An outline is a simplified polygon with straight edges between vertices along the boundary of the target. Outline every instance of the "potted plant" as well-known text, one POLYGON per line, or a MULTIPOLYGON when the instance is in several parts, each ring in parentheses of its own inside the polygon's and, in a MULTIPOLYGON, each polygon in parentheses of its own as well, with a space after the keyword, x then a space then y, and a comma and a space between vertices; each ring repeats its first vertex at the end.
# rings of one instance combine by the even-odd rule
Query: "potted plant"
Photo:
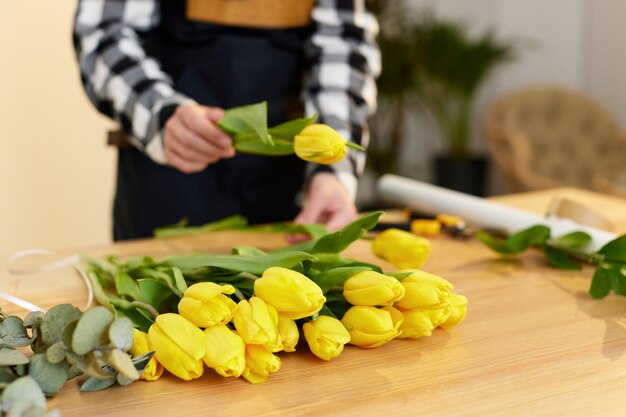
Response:
POLYGON ((443 138, 447 143, 447 151, 435 159, 435 180, 438 185, 476 195, 484 195, 484 188, 487 159, 482 156, 471 155, 469 147, 474 101, 478 91, 495 68, 514 58, 514 45, 497 40, 492 31, 488 31, 476 38, 470 37, 462 24, 428 19, 422 23, 424 39, 419 43, 421 62, 419 70, 421 81, 420 98, 426 109, 431 114, 443 138))

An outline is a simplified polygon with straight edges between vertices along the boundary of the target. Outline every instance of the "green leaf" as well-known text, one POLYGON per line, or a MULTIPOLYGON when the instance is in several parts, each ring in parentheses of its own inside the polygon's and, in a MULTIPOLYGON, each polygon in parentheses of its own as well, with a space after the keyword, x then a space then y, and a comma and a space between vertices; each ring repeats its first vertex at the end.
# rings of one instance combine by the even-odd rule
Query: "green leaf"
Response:
POLYGON ((71 346, 72 350, 77 354, 82 355, 86 354, 102 344, 106 342, 108 328, 114 320, 114 315, 106 307, 98 306, 86 312, 79 320, 73 334, 71 346))
POLYGON ((226 110, 223 118, 218 123, 218 127, 228 133, 234 136, 243 133, 254 133, 259 140, 270 145, 272 140, 269 134, 267 124, 267 102, 264 102, 233 108, 226 110))
POLYGON ((20 347, 29 346, 31 342, 23 323, 19 317, 13 316, 8 316, 0 324, 0 337, 3 344, 15 347, 20 347))
POLYGON ((80 390, 82 392, 91 392, 100 391, 115 385, 117 379, 113 378, 103 379, 99 379, 92 377, 90 377, 81 385, 80 390))
POLYGON ((243 245, 241 246, 237 246, 232 248, 231 253, 232 255, 236 255, 252 257, 257 256, 264 256, 268 253, 257 248, 250 246, 243 245))
POLYGON ((262 274, 268 267, 277 266, 287 268, 291 268, 303 261, 317 259, 312 254, 296 251, 290 251, 288 252, 276 252, 261 256, 219 255, 200 255, 180 256, 167 258, 160 263, 164 266, 175 266, 184 271, 200 268, 218 268, 241 272, 247 272, 258 275, 262 274))
POLYGON ((603 266, 598 266, 595 271, 592 280, 591 286, 589 292, 591 296, 598 299, 606 297, 610 291, 612 286, 611 278, 607 270, 602 267, 603 266))
POLYGON ((86 275, 90 282, 92 286, 94 292, 94 296, 97 302, 101 305, 113 311, 113 306, 110 304, 109 299, 101 284, 100 280, 97 274, 93 271, 87 271, 86 275))
POLYGON ((141 310, 136 308, 125 308, 121 306, 115 306, 116 317, 118 318, 125 317, 129 318, 133 323, 133 325, 142 331, 147 333, 150 327, 155 320, 141 310))
POLYGON ((122 270, 117 270, 115 276, 115 285, 116 291, 119 296, 126 296, 134 300, 142 300, 142 294, 135 279, 132 278, 129 274, 122 270))
POLYGON ((29 374, 39 385, 44 393, 49 396, 53 396, 57 394, 63 386, 68 376, 69 366, 70 365, 64 362, 58 363, 50 363, 44 354, 36 354, 31 357, 29 369, 29 374))
POLYGON ((626 262, 626 235, 623 235, 609 242, 600 249, 597 253, 604 255, 604 259, 608 261, 619 262, 626 262))
POLYGON ((332 253, 320 253, 315 255, 318 259, 312 263, 310 268, 320 271, 342 267, 366 267, 377 272, 382 273, 381 268, 377 265, 370 263, 358 261, 349 258, 345 258, 338 254, 332 253))
POLYGON ((269 133, 274 137, 287 140, 291 140, 297 135, 305 128, 315 122, 317 118, 317 113, 315 115, 309 118, 302 118, 293 120, 274 126, 269 129, 269 133))
POLYGON ((20 402, 25 402, 31 404, 39 410, 45 411, 46 407, 46 400, 44 395, 36 381, 28 375, 17 379, 6 387, 2 393, 2 404, 12 404, 20 402))
POLYGON ((51 346, 47 349, 45 354, 49 362, 55 364, 59 363, 65 360, 66 355, 67 347, 64 342, 57 342, 51 346))
POLYGON ((580 231, 576 231, 556 238, 555 240, 559 246, 562 246, 568 248, 572 248, 574 249, 583 247, 592 242, 592 237, 588 234, 584 232, 580 231))
POLYGON ((624 269, 619 265, 615 265, 609 270, 609 274, 611 278, 611 286, 613 291, 617 294, 622 295, 626 295, 626 277, 624 274, 624 269))
POLYGON ((411 275, 414 272, 408 271, 410 272, 403 272, 389 273, 385 273, 385 275, 396 278, 397 280, 401 280, 411 275))
POLYGON ((327 305, 324 305, 320 311, 319 314, 320 315, 328 316, 336 319, 337 317, 327 305))
POLYGON ((123 352, 119 349, 111 349, 113 350, 106 351, 104 356, 107 362, 117 371, 122 375, 127 378, 133 380, 139 379, 139 373, 135 367, 132 361, 130 356, 123 352))
POLYGON ((47 312, 41 324, 41 333, 43 341, 46 345, 50 346, 62 340, 63 334, 66 326, 72 322, 80 319, 83 313, 77 308, 68 304, 62 304, 53 307, 47 312))
POLYGON ((511 235, 505 240, 497 238, 484 231, 478 231, 475 236, 484 244, 496 252, 502 254, 516 254, 522 252, 531 246, 536 245, 544 245, 550 236, 550 230, 548 227, 541 225, 536 225, 511 235))
POLYGON ((172 272, 174 280, 176 287, 181 294, 184 294, 187 289, 188 288, 184 277, 179 267, 172 267, 172 272))
POLYGON ((573 270, 578 270, 582 269, 582 265, 577 262, 573 260, 568 256, 566 252, 550 246, 546 245, 545 247, 545 251, 547 258, 548 264, 553 267, 560 269, 573 270))
POLYGON ((364 215, 352 223, 340 230, 336 232, 325 235, 318 239, 290 246, 291 247, 281 248, 273 253, 289 251, 298 251, 307 252, 312 254, 323 253, 340 253, 345 249, 353 242, 362 237, 365 232, 372 229, 377 223, 379 218, 383 213, 382 211, 377 211, 364 215))
POLYGON ((9 347, 2 347, 0 350, 0 366, 11 366, 25 364, 29 363, 29 358, 21 352, 9 347))
POLYGON ((114 346, 124 351, 130 350, 133 344, 134 337, 132 321, 126 317, 117 318, 110 326, 108 331, 109 339, 114 346))
POLYGON ((234 147, 237 151, 247 153, 269 156, 284 156, 294 154, 294 146, 292 142, 281 139, 273 138, 271 143, 266 142, 262 142, 255 138, 252 140, 245 138, 236 136, 235 139, 234 147))
POLYGON ((154 237, 159 238, 169 238, 189 235, 200 234, 217 231, 232 230, 237 230, 246 227, 248 223, 246 218, 240 215, 233 215, 214 222, 207 223, 201 226, 188 226, 186 221, 181 221, 174 225, 158 228, 154 230, 154 237))
POLYGON ((154 279, 148 278, 146 279, 141 279, 137 280, 138 285, 142 296, 141 301, 152 306, 157 310, 160 310, 162 304, 165 300, 173 295, 173 293, 168 286, 154 279))
POLYGON ((364 267, 340 267, 321 272, 310 277, 310 279, 316 283, 322 290, 325 294, 332 287, 339 286, 343 286, 346 280, 357 273, 371 270, 370 268, 364 267))

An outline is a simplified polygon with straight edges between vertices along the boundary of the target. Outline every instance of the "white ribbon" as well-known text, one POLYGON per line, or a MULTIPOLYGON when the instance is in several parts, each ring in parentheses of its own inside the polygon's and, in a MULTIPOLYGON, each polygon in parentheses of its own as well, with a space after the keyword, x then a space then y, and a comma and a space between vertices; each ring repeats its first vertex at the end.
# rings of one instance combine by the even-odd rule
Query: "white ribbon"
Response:
MULTIPOLYGON (((53 255, 54 253, 45 249, 26 249, 11 256, 7 261, 6 270, 13 275, 22 275, 50 271, 66 267, 71 266, 77 271, 84 283, 87 289, 87 302, 85 306, 85 310, 89 309, 92 305, 94 296, 93 287, 90 280, 82 269, 79 264, 80 260, 80 256, 76 254, 56 261, 30 268, 20 269, 11 266, 15 261, 36 255, 53 255)), ((0 298, 13 304, 30 311, 38 311, 45 312, 45 310, 25 300, 7 293, 0 292, 0 298)))

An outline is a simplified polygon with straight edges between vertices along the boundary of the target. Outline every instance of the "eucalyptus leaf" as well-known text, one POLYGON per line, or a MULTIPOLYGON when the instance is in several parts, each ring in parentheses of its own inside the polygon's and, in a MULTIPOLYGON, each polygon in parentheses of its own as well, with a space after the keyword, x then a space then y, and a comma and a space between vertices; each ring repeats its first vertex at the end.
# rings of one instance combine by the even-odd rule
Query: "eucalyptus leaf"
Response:
POLYGON ((269 133, 274 137, 289 140, 293 139, 297 135, 305 128, 311 125, 315 122, 317 118, 317 114, 316 114, 309 118, 302 118, 293 120, 274 126, 269 129, 269 133))
POLYGON ((61 343, 62 342, 68 350, 70 349, 68 348, 72 346, 72 341, 75 329, 79 320, 75 320, 67 325, 64 330, 61 343))
POLYGON ((116 380, 119 385, 124 386, 128 385, 137 380, 135 379, 129 378, 124 375, 120 373, 119 372, 116 376, 116 380))
POLYGON ((0 366, 11 366, 25 364, 29 364, 29 358, 21 352, 9 347, 2 347, 0 350, 0 366))
POLYGON ((577 262, 573 260, 568 256, 566 252, 550 246, 546 246, 545 251, 547 258, 548 264, 553 267, 560 269, 573 270, 578 270, 582 269, 582 265, 577 262))
POLYGON ((110 326, 108 331, 109 339, 114 346, 124 351, 130 350, 133 344, 134 336, 132 323, 130 319, 126 317, 121 317, 116 319, 110 326))
POLYGON ((105 352, 104 356, 106 361, 117 371, 122 375, 130 379, 135 380, 139 378, 139 373, 135 367, 132 361, 130 356, 119 349, 112 349, 105 352))
POLYGON ((78 355, 68 350, 66 353, 66 358, 68 363, 74 368, 78 369, 82 373, 86 372, 88 365, 86 357, 82 355, 78 355))
POLYGON ((592 280, 591 286, 589 292, 591 296, 598 299, 606 297, 610 291, 612 286, 611 277, 607 270, 602 267, 603 266, 598 266, 595 271, 592 280))
POLYGON ((68 376, 69 366, 66 362, 56 363, 50 363, 47 359, 46 355, 42 354, 35 354, 30 358, 29 374, 39 385, 44 393, 49 396, 53 396, 57 394, 63 386, 68 376))
POLYGON ((41 333, 43 342, 49 346, 57 342, 62 340, 65 327, 70 323, 79 319, 83 313, 77 308, 68 304, 63 304, 52 307, 46 314, 41 324, 41 333))
POLYGON ((4 389, 2 393, 2 405, 8 405, 20 402, 24 402, 30 404, 34 407, 39 410, 45 411, 46 407, 46 400, 44 394, 35 380, 29 376, 25 376, 15 380, 4 389))
POLYGON ((367 267, 340 267, 338 268, 332 269, 321 272, 310 277, 310 279, 316 283, 322 290, 326 294, 331 287, 343 286, 346 280, 357 273, 372 270, 367 267))
POLYGON ((597 253, 604 255, 604 259, 607 261, 620 262, 626 263, 626 235, 623 235, 609 242, 600 249, 597 253))
POLYGON ((10 367, 0 367, 0 390, 13 381, 19 377, 12 371, 10 367))
POLYGON ((57 342, 48 348, 45 354, 49 362, 54 364, 59 363, 65 360, 66 355, 67 347, 64 342, 57 342))
POLYGON ((78 376, 83 374, 83 371, 79 368, 73 365, 69 368, 67 380, 73 379, 74 378, 78 376))
POLYGON ((576 231, 556 238, 555 240, 559 246, 562 246, 568 248, 572 248, 574 249, 583 247, 592 242, 592 237, 587 233, 580 231, 576 231))
POLYGON ((82 392, 91 392, 100 391, 115 385, 116 381, 116 378, 101 379, 90 377, 81 385, 80 390, 82 392))
POLYGON ((39 311, 36 311, 28 313, 23 322, 23 325, 28 328, 38 328, 40 327, 44 317, 45 316, 43 312, 39 311))
POLYGON ((272 140, 269 134, 267 124, 267 102, 264 102, 233 108, 226 110, 222 119, 218 122, 218 126, 223 130, 233 136, 242 133, 254 133, 261 142, 271 144, 272 140))
POLYGON ((0 324, 0 337, 3 344, 15 347, 20 347, 29 346, 31 342, 23 323, 19 317, 13 316, 8 316, 0 324))
POLYGON ((113 313, 105 307, 99 306, 86 312, 79 320, 73 334, 71 346, 72 350, 79 355, 88 353, 105 342, 107 337, 107 332, 108 328, 114 319, 113 313))
POLYGON ((84 372, 91 377, 103 379, 115 378, 115 371, 109 367, 105 366, 96 356, 92 351, 85 356, 86 368, 84 372))

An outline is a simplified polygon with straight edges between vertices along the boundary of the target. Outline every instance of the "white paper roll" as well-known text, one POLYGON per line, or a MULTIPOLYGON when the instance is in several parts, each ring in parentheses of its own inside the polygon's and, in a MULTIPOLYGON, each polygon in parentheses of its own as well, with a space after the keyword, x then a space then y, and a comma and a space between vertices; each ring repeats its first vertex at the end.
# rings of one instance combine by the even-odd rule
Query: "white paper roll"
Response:
POLYGON ((593 252, 597 251, 608 242, 616 238, 615 234, 587 226, 581 225, 571 220, 552 216, 544 217, 519 209, 511 207, 481 198, 395 175, 388 174, 381 177, 377 185, 381 197, 388 201, 406 206, 428 215, 446 214, 459 216, 475 227, 501 230, 507 233, 513 233, 540 224, 550 227, 553 236, 560 236, 575 231, 584 231, 592 237, 592 242, 585 249, 593 252))

